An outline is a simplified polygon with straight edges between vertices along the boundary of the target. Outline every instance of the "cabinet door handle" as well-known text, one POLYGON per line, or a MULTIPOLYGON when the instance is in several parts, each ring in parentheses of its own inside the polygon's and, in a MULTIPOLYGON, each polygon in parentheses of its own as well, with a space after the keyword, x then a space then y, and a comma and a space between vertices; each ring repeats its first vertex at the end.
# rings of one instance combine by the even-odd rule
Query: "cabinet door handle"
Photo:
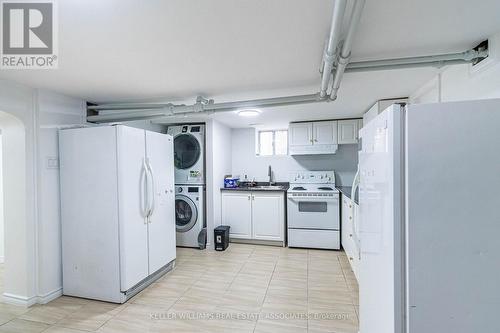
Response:
POLYGON ((353 261, 353 257, 349 257, 349 260, 352 261, 353 261))
POLYGON ((354 236, 351 234, 348 235, 352 238, 354 236))
POLYGON ((318 142, 318 140, 316 139, 314 139, 314 142, 318 142))
POLYGON ((252 200, 255 200, 255 198, 252 194, 252 200))
POLYGON ((352 216, 349 216, 349 219, 352 220, 352 216))
POLYGON ((250 194, 249 196, 248 194, 248 200, 252 199, 251 198, 250 194))

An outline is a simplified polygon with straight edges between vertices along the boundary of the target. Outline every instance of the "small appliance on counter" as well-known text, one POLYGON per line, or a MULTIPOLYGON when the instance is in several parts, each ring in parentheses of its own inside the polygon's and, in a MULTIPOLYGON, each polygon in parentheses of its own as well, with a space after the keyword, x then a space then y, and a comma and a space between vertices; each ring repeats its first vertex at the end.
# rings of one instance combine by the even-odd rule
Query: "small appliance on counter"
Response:
POLYGON ((226 175, 224 179, 224 188, 237 188, 238 186, 239 181, 239 177, 234 177, 230 175, 226 175))
POLYGON ((228 247, 229 243, 229 232, 230 226, 221 225, 214 229, 214 236, 215 250, 218 251, 223 251, 228 247))

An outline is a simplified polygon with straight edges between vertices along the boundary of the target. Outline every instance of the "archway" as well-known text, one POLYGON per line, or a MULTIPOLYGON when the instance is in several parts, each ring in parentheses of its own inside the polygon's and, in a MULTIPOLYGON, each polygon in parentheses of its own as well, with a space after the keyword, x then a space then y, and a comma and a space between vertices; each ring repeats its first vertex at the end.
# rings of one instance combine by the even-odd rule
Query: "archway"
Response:
POLYGON ((2 292, 6 302, 30 305, 35 301, 28 295, 33 295, 34 287, 34 260, 35 256, 34 235, 34 226, 28 223, 31 219, 29 212, 33 212, 33 207, 29 207, 28 202, 30 202, 27 184, 27 165, 26 130, 22 121, 16 117, 6 112, 0 111, 0 128, 2 144, 2 167, 3 199, 4 251, 3 288, 2 292))

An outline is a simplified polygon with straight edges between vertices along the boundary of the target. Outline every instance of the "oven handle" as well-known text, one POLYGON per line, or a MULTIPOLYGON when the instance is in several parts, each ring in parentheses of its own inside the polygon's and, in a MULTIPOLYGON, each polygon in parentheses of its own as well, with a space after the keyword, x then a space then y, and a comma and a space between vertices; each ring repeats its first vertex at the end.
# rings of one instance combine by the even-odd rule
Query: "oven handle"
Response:
POLYGON ((308 202, 312 201, 316 202, 327 201, 337 201, 338 203, 338 196, 328 197, 293 197, 289 196, 288 199, 291 201, 297 202, 297 203, 302 201, 303 202, 307 201, 308 202))

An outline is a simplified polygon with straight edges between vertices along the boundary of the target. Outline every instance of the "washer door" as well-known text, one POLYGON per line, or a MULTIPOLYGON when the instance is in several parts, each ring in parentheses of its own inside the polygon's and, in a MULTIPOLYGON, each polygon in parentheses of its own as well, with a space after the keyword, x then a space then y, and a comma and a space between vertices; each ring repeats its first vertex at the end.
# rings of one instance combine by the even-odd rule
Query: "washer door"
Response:
POLYGON ((174 164, 177 169, 187 169, 195 165, 198 161, 201 155, 201 148, 199 142, 193 135, 187 134, 181 134, 176 136, 174 140, 174 164))
POLYGON ((198 214, 196 206, 194 202, 189 197, 182 195, 176 195, 175 200, 176 227, 176 232, 186 232, 192 229, 195 225, 197 221, 198 214))

